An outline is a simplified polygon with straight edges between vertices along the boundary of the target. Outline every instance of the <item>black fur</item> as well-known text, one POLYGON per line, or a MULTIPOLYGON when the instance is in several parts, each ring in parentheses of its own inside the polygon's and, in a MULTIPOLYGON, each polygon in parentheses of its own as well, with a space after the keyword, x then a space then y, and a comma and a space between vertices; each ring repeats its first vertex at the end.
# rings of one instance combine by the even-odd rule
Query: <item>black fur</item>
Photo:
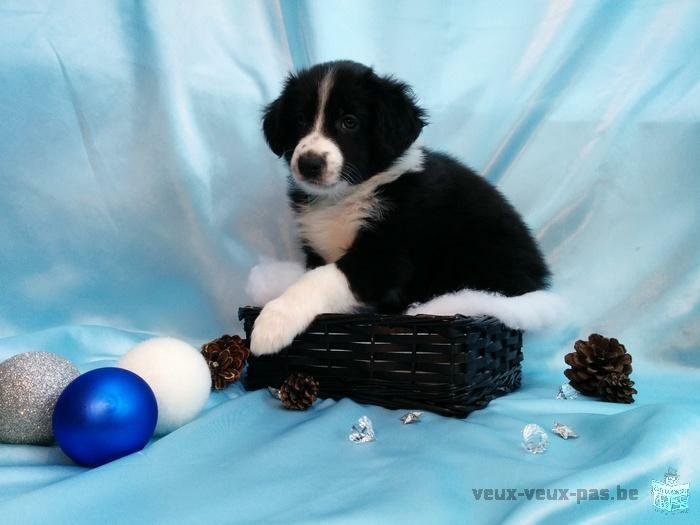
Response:
POLYGON ((385 312, 400 312, 413 302, 423 302, 437 295, 465 288, 498 292, 509 296, 518 295, 546 287, 548 271, 536 244, 518 214, 499 192, 484 179, 448 156, 427 151, 424 171, 404 174, 394 182, 380 187, 378 191, 389 205, 391 212, 360 232, 350 250, 337 262, 338 266, 350 279, 354 293, 364 301, 385 312))
MULTIPOLYGON (((406 173, 393 182, 378 187, 376 193, 382 201, 384 212, 361 229, 347 252, 335 263, 348 279, 353 292, 359 300, 384 312, 401 312, 414 302, 423 302, 441 294, 466 288, 491 291, 513 296, 547 287, 549 272, 537 245, 518 213, 494 187, 467 167, 447 155, 426 150, 423 171, 406 173)), ((343 175, 348 183, 357 184, 388 168, 415 141, 425 123, 425 112, 418 107, 407 85, 389 77, 379 77, 369 68, 353 62, 335 62, 318 65, 289 78, 280 97, 266 108, 263 125, 265 136, 273 152, 289 161, 297 143, 311 128, 318 103, 318 84, 329 69, 334 67, 335 79, 327 104, 327 117, 323 132, 339 146, 350 175, 343 175), (342 129, 338 123, 349 112, 360 122, 352 134, 342 129)), ((289 196, 298 210, 314 200, 292 183, 289 196)), ((308 266, 313 267, 327 263, 308 246, 304 245, 308 266)))

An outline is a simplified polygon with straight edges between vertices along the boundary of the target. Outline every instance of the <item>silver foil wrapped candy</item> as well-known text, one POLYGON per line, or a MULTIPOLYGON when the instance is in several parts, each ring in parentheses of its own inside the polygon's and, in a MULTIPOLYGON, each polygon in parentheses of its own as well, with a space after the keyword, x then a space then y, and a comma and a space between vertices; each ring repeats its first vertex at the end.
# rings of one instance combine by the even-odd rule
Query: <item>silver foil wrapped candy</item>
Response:
POLYGON ((351 442, 358 443, 367 443, 375 440, 375 435, 371 421, 366 415, 359 418, 357 423, 352 426, 352 429, 348 437, 351 442))
POLYGON ((420 411, 411 411, 401 416, 400 419, 404 425, 409 424, 415 423, 420 421, 420 417, 424 413, 420 411))
POLYGON ((573 428, 567 425, 559 423, 560 422, 555 422, 551 431, 558 435, 564 439, 575 438, 580 437, 573 428))

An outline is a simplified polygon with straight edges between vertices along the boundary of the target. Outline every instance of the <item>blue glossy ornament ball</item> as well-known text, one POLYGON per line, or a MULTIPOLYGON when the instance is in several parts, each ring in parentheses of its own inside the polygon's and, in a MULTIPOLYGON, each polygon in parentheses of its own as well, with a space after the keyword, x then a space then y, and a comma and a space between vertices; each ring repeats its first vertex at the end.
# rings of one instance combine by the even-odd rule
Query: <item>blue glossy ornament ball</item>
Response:
POLYGON ((93 370, 83 374, 67 386, 58 399, 53 416, 53 433, 60 447, 72 460, 82 465, 93 467, 101 465, 140 450, 147 444, 154 432, 157 421, 158 411, 155 395, 146 382, 136 374, 122 368, 108 367, 93 370))

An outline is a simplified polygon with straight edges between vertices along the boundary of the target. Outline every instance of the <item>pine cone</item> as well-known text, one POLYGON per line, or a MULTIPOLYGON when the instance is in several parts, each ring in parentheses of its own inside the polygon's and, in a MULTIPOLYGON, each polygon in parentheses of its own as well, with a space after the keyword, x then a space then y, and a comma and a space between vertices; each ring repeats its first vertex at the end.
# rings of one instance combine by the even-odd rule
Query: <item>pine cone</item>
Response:
POLYGON ((305 410, 312 405, 315 400, 318 393, 318 382, 311 376, 300 373, 292 373, 284 382, 281 386, 279 392, 280 399, 285 407, 289 409, 300 410, 305 410))
POLYGON ((202 347, 202 353, 206 360, 210 370, 213 387, 217 390, 222 390, 232 383, 239 379, 243 368, 250 354, 250 352, 244 341, 238 336, 223 335, 219 338, 206 343, 202 347))
POLYGON ((637 390, 633 388, 634 382, 626 375, 619 373, 611 373, 603 378, 599 385, 599 394, 602 400, 619 403, 634 403, 633 395, 637 394, 637 390))
POLYGON ((632 371, 631 363, 632 357, 618 340, 613 338, 609 339, 598 334, 591 334, 587 341, 579 340, 574 344, 575 352, 570 353, 565 356, 565 361, 571 368, 563 372, 570 381, 571 386, 583 394, 591 396, 598 396, 598 385, 604 377, 612 373, 622 374, 628 376, 632 371))

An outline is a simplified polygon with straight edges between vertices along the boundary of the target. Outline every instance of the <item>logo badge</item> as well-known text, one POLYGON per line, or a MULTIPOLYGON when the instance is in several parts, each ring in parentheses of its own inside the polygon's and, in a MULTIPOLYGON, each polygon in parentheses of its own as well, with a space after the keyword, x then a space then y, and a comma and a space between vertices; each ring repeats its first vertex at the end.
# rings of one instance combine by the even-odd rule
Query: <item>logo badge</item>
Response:
POLYGON ((689 492, 689 483, 679 484, 679 478, 676 469, 670 469, 665 473, 663 481, 652 480, 652 490, 653 504, 656 510, 668 513, 683 512, 687 512, 688 508, 689 492))

